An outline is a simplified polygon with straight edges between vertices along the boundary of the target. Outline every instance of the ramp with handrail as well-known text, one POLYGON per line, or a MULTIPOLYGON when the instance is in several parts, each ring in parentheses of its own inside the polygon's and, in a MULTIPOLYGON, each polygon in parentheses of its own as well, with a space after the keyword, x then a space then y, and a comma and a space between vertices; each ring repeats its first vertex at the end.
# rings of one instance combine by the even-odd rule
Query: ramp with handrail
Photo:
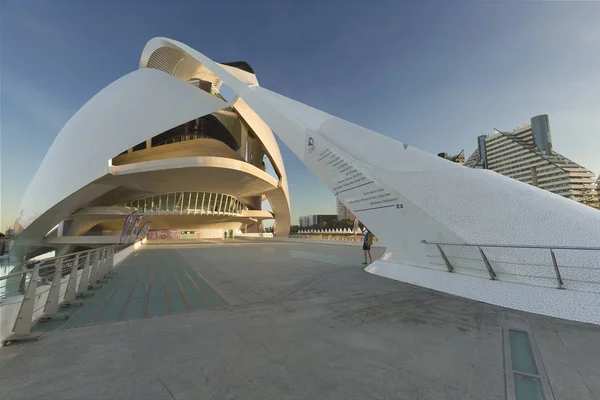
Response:
POLYGON ((135 249, 141 245, 141 240, 134 243, 118 244, 36 261, 30 261, 17 266, 23 270, 0 277, 0 338, 0 342, 4 345, 20 341, 39 340, 41 334, 31 331, 39 321, 69 318, 69 314, 60 312, 62 307, 81 304, 80 298, 93 295, 93 290, 100 287, 115 273, 114 268, 135 249))
POLYGON ((435 246, 439 254, 428 254, 431 267, 444 266, 448 272, 487 277, 492 280, 501 280, 532 285, 593 292, 600 292, 600 265, 598 265, 600 247, 499 244, 469 243, 434 242, 422 240, 423 244, 435 246), (441 257, 443 264, 434 260, 441 257))

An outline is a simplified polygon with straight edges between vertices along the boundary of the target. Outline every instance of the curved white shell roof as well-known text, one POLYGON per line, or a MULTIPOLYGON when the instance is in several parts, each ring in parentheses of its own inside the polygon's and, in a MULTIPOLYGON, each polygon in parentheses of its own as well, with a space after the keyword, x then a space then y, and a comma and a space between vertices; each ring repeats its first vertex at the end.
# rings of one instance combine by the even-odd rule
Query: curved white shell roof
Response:
POLYGON ((92 98, 70 119, 56 137, 24 195, 18 222, 24 229, 38 217, 70 195, 109 172, 109 160, 123 151, 151 137, 190 120, 216 111, 228 106, 226 102, 197 89, 171 76, 152 69, 140 69, 124 76, 102 90, 92 98))
MULTIPOLYGON (((289 197, 286 173, 277 143, 271 130, 240 97, 230 103, 188 84, 188 80, 196 78, 213 82, 217 87, 221 81, 206 66, 171 43, 162 39, 154 39, 149 42, 143 52, 141 66, 145 66, 144 57, 169 49, 159 68, 142 68, 128 74, 109 85, 93 97, 70 119, 57 136, 25 193, 17 223, 22 230, 15 244, 15 251, 21 249, 20 254, 40 245, 45 234, 55 225, 98 197, 117 187, 119 180, 106 181, 105 176, 115 176, 132 167, 111 167, 110 160, 122 152, 161 133, 186 122, 231 107, 247 123, 260 142, 279 176, 278 181, 251 165, 225 159, 221 161, 223 171, 233 168, 252 177, 243 184, 251 185, 254 178, 262 179, 260 185, 272 187, 266 194, 282 230, 289 230, 290 220, 289 197), (175 59, 173 67, 167 63, 175 59)), ((255 75, 224 64, 223 69, 236 76, 245 84, 258 84, 255 75)), ((157 163, 168 169, 179 166, 181 161, 157 163)), ((189 165, 203 167, 208 159, 200 157, 189 165)), ((214 169, 216 161, 208 166, 214 169)))
MULTIPOLYGON (((271 129, 387 247, 386 255, 368 268, 370 272, 478 300, 543 314, 600 324, 600 251, 563 249, 555 251, 566 290, 556 290, 557 280, 550 256, 550 249, 498 248, 493 245, 521 245, 600 247, 600 212, 570 200, 489 171, 469 169, 338 118, 260 87, 251 74, 217 63, 183 43, 164 38, 156 38, 147 43, 140 63, 142 67, 154 65, 166 72, 136 71, 106 89, 126 92, 157 113, 147 113, 153 124, 162 120, 165 108, 175 116, 164 116, 166 125, 173 126, 190 115, 225 107, 215 99, 204 99, 199 91, 191 93, 184 81, 195 78, 228 85, 238 96, 232 103, 233 108, 253 127, 281 175, 279 205, 289 210, 287 182, 281 156, 271 129), (166 101, 149 99, 164 83, 167 92, 179 98, 199 96, 195 104, 180 112, 166 101), (454 266, 454 273, 449 273, 438 248, 422 242, 441 243, 449 262, 454 266), (481 250, 489 261, 498 280, 490 280, 481 250), (449 243, 482 245, 480 247, 448 246, 449 243), (158 51, 161 55, 151 59, 158 51), (138 90, 146 94, 137 96, 138 90)), ((81 186, 100 176, 108 167, 94 158, 87 167, 85 156, 73 155, 76 161, 69 164, 75 171, 68 172, 66 177, 57 178, 43 168, 55 169, 78 149, 73 143, 83 133, 96 145, 104 158, 138 142, 140 138, 124 139, 122 134, 94 128, 94 134, 87 134, 90 128, 76 115, 61 132, 25 196, 23 220, 29 220, 81 186), (43 193, 48 193, 48 199, 33 199, 43 193)), ((126 123, 128 127, 139 123, 144 130, 153 128, 140 119, 126 123)), ((106 100, 99 100, 94 112, 110 106, 106 100)), ((102 117, 89 116, 102 124, 102 117)), ((121 115, 116 108, 111 115, 121 115)))

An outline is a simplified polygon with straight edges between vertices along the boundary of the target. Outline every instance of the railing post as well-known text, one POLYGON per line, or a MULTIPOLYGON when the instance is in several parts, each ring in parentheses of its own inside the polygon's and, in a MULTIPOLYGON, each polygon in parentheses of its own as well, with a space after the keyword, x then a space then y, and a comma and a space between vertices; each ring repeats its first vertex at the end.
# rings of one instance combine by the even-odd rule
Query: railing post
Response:
POLYGON ((496 275, 492 268, 492 267, 487 258, 481 247, 478 246, 479 251, 485 264, 489 274, 491 280, 495 280, 496 279, 496 275))
POLYGON ((14 341, 38 340, 41 334, 32 334, 31 331, 33 315, 35 303, 37 284, 40 264, 38 262, 34 268, 22 302, 21 303, 18 314, 13 327, 13 334, 4 340, 4 345, 14 341))
POLYGON ((90 269, 89 281, 88 288, 96 284, 96 274, 97 268, 96 268, 98 260, 98 249, 91 254, 90 269))
POLYGON ((101 259, 99 269, 98 280, 103 281, 107 277, 108 273, 108 251, 104 248, 101 252, 101 259))
POLYGON ((24 273, 21 278, 19 286, 19 293, 24 295, 26 290, 26 278, 27 274, 25 273, 24 273))
POLYGON ((94 254, 94 261, 92 262, 90 276, 90 281, 88 287, 91 288, 98 288, 102 286, 98 284, 99 276, 99 272, 101 261, 100 250, 96 250, 94 254))
POLYGON ((110 249, 106 249, 104 255, 104 275, 106 278, 110 277, 110 273, 111 269, 110 264, 110 249))
POLYGON ((101 274, 100 280, 106 280, 106 278, 108 278, 109 269, 108 260, 108 249, 103 249, 102 252, 101 274))
POLYGON ((58 314, 59 305, 60 289, 62 278, 62 270, 64 259, 61 258, 56 261, 54 276, 49 290, 44 309, 44 315, 40 318, 43 320, 50 319, 54 317, 58 314))
POLYGON ((555 272, 556 277, 558 282, 558 289, 564 289, 563 285, 563 281, 559 270, 559 267, 556 260, 555 254, 551 248, 551 255, 555 272))
POLYGON ((64 300, 65 303, 70 303, 74 301, 76 297, 76 293, 77 275, 79 259, 80 254, 76 254, 75 258, 72 265, 66 290, 64 300))
POLYGON ((113 268, 114 270, 114 264, 113 260, 114 254, 114 247, 113 247, 109 249, 108 248, 107 265, 107 272, 109 276, 112 276, 114 273, 113 268))
POLYGON ((98 265, 97 274, 96 278, 98 282, 105 278, 104 277, 105 273, 105 250, 104 249, 100 250, 99 249, 99 254, 98 258, 99 260, 98 265))
POLYGON ((86 256, 85 262, 77 292, 77 295, 80 295, 88 291, 90 271, 91 259, 91 252, 88 252, 86 256))
POLYGON ((72 305, 76 304, 81 305, 84 303, 80 301, 75 301, 78 293, 77 290, 77 284, 78 268, 79 264, 80 254, 76 254, 70 273, 69 278, 65 295, 62 305, 72 305))
POLYGON ((114 274, 114 255, 115 249, 113 246, 109 251, 109 257, 108 261, 109 269, 108 267, 109 273, 110 274, 114 274))
POLYGON ((449 272, 454 272, 454 268, 453 267, 449 261, 447 257, 440 246, 441 245, 436 245, 444 261, 449 272))

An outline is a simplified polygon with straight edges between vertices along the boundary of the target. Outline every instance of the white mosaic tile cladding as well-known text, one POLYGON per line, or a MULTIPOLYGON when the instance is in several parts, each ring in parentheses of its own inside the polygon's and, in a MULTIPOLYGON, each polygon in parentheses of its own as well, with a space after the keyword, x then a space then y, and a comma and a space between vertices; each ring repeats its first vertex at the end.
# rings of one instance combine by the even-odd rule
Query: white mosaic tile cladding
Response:
MULTIPOLYGON (((507 281, 525 283, 532 285, 552 287, 559 286, 549 249, 525 249, 483 248, 485 253, 498 279, 507 281)), ((563 286, 567 289, 600 292, 600 269, 595 265, 594 251, 556 250, 555 254, 563 282, 563 286)), ((477 247, 470 247, 442 246, 443 250, 457 273, 490 278, 477 247)), ((429 262, 432 267, 445 269, 445 265, 439 253, 428 254, 429 262)), ((432 249, 437 249, 432 244, 432 249)))
MULTIPOLYGON (((558 282, 548 250, 538 250, 516 249, 520 251, 507 255, 503 255, 501 249, 492 249, 496 252, 484 249, 498 280, 553 288, 558 287, 558 282), (532 251, 531 257, 523 257, 526 251, 532 251)), ((582 262, 581 266, 561 265, 560 260, 569 260, 568 254, 563 251, 561 255, 556 254, 564 289, 600 292, 600 269, 588 266, 587 267, 591 252, 580 252, 574 255, 584 256, 579 258, 582 262)), ((461 257, 446 254, 456 273, 481 277, 489 279, 489 275, 481 256, 476 248, 470 248, 473 254, 466 254, 462 252, 461 257)), ((431 268, 443 270, 447 270, 442 258, 439 254, 428 254, 431 268)))
POLYGON ((566 290, 555 289, 557 282, 549 250, 497 248, 482 247, 499 279, 492 281, 476 247, 442 246, 457 273, 448 273, 436 247, 421 241, 498 245, 532 245, 600 247, 600 212, 559 196, 490 171, 470 169, 333 116, 244 80, 197 51, 181 43, 165 38, 155 38, 164 46, 178 48, 202 64, 239 96, 307 166, 378 238, 388 251, 381 261, 368 268, 369 272, 478 300, 527 311, 596 323, 600 322, 600 251, 590 252, 563 250, 555 251, 566 290), (383 202, 371 201, 373 192, 384 194, 392 203, 384 207, 376 207, 383 202), (334 162, 320 162, 326 154, 333 154, 334 162))
POLYGON ((469 169, 440 158, 257 86, 248 86, 223 70, 204 55, 187 49, 191 54, 215 73, 251 107, 289 148, 298 156, 379 239, 388 251, 384 257, 389 263, 378 261, 368 272, 499 305, 566 318, 598 322, 600 251, 592 252, 555 251, 567 290, 554 289, 558 284, 549 250, 483 248, 498 278, 491 281, 477 248, 444 246, 444 250, 457 271, 453 275, 448 272, 435 246, 420 241, 467 243, 598 247, 600 243, 600 212, 567 199, 489 171, 469 169), (322 155, 330 152, 367 183, 338 192, 339 174, 336 164, 318 163, 308 146, 322 155), (380 191, 391 195, 403 208, 369 208, 361 198, 380 191))
POLYGON ((600 324, 600 293, 594 293, 571 290, 563 290, 502 281, 494 281, 466 275, 406 265, 397 264, 378 260, 364 269, 368 272, 385 277, 456 295, 488 303, 518 310, 587 323, 600 324))

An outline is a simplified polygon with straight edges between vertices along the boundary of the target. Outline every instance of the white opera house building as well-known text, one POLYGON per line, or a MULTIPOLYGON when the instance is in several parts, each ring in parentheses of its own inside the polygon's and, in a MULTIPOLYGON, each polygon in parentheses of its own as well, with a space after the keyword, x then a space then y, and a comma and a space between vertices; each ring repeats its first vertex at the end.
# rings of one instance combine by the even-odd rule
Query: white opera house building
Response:
POLYGON ((365 269, 369 273, 488 303, 561 318, 600 324, 600 211, 490 170, 467 168, 336 117, 259 86, 253 70, 247 63, 219 63, 181 42, 165 38, 153 38, 144 46, 139 68, 101 90, 71 118, 58 135, 25 194, 18 220, 21 232, 10 252, 21 257, 52 248, 65 252, 78 247, 118 242, 123 223, 134 210, 156 231, 213 237, 235 228, 257 233, 261 221, 274 218, 279 236, 290 232, 290 207, 286 174, 274 133, 364 225, 372 231, 387 252, 365 269), (226 101, 219 92, 223 84, 236 96, 226 101), (273 167, 273 175, 264 171, 263 160, 273 167), (262 209, 263 200, 269 201, 272 212, 262 209))
MULTIPOLYGON (((194 58, 175 48, 162 46, 151 41, 141 54, 140 69, 110 84, 91 99, 67 122, 48 151, 26 192, 17 224, 19 235, 13 251, 19 258, 53 250, 61 254, 81 248, 118 243, 127 217, 136 210, 142 223, 151 222, 149 236, 161 238, 221 238, 236 231, 258 232, 263 220, 275 220, 278 232, 288 235, 290 223, 290 204, 285 170, 279 148, 271 130, 240 97, 227 102, 219 91, 222 81, 194 58), (265 201, 269 202, 271 210, 261 209, 265 201)), ((245 62, 219 64, 231 74, 258 85, 253 69, 245 62)))

